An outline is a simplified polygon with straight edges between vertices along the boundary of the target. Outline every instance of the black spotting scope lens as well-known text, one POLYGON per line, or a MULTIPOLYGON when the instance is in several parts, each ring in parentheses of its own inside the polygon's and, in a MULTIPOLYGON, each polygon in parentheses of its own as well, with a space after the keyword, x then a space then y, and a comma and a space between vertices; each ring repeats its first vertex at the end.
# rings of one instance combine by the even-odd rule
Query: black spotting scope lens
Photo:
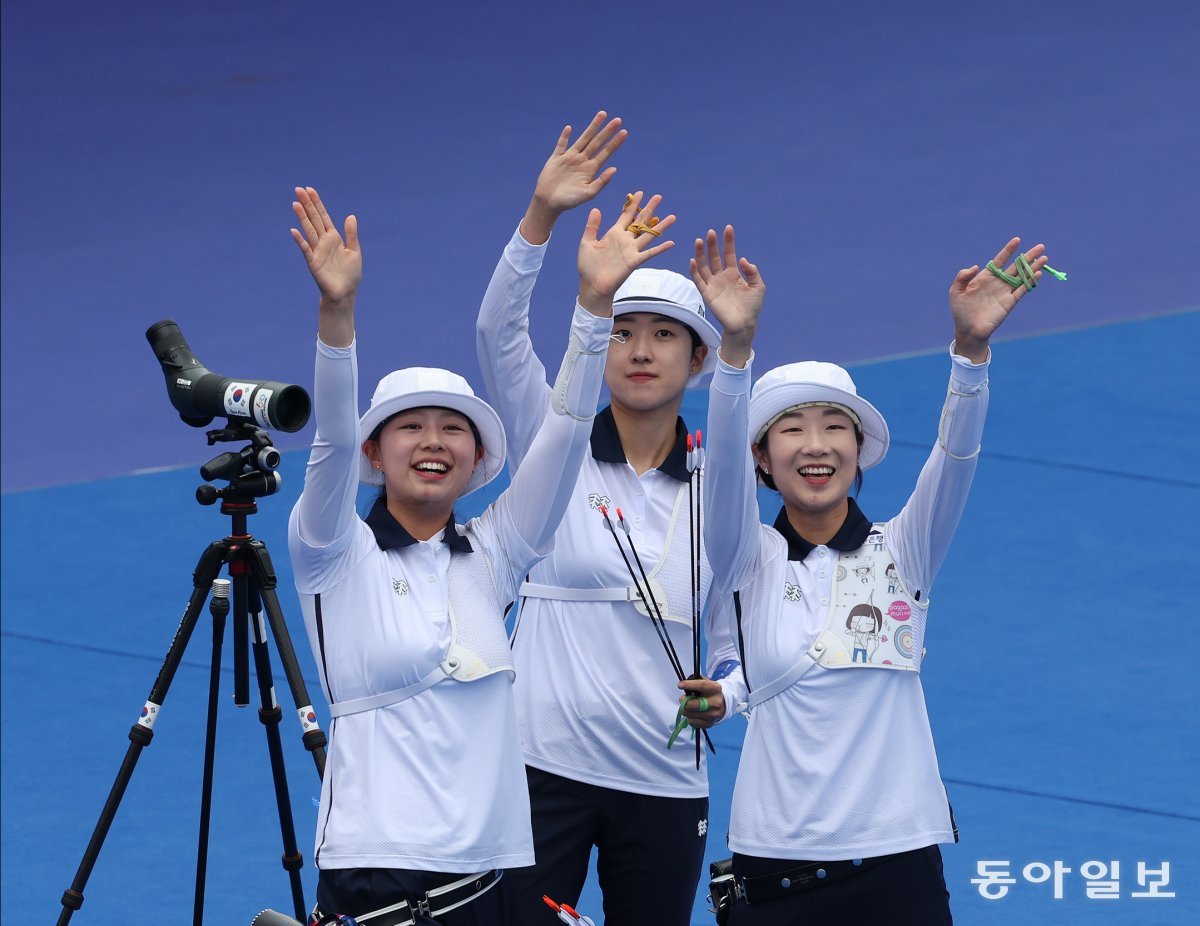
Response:
POLYGON ((195 427, 205 427, 217 416, 252 420, 262 427, 290 432, 298 431, 307 423, 311 408, 310 398, 303 387, 272 381, 227 378, 211 372, 195 357, 174 320, 164 320, 153 325, 146 331, 146 336, 163 370, 170 400, 184 422, 195 427))

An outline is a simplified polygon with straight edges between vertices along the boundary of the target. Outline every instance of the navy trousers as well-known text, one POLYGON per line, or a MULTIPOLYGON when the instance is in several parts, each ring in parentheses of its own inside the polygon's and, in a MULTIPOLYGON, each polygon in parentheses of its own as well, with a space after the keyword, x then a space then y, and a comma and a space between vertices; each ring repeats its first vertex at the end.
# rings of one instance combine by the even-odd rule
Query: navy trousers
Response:
MULTIPOLYGON (((934 845, 889 856, 887 860, 856 875, 830 884, 813 887, 798 893, 756 904, 738 903, 733 907, 727 926, 949 926, 952 921, 939 846, 934 845)), ((739 877, 763 875, 781 871, 802 863, 795 860, 768 859, 734 854, 732 871, 739 877)))
MULTIPOLYGON (((689 926, 706 845, 708 799, 656 797, 592 786, 527 766, 537 865, 507 870, 503 885, 511 926, 552 926, 560 921, 542 899, 543 895, 575 907, 585 880, 592 847, 597 847, 597 875, 603 894, 603 921, 606 926, 689 926)), ((599 923, 601 911, 579 910, 599 923)))

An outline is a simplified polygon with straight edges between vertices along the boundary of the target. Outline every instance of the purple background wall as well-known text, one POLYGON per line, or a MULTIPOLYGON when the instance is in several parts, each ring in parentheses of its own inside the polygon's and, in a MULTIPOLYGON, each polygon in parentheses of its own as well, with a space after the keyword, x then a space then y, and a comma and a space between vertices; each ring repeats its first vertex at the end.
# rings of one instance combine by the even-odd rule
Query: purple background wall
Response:
MULTIPOLYGON (((711 225, 736 224, 744 252, 761 265, 772 292, 759 355, 763 365, 803 356, 851 360, 926 349, 949 340, 943 295, 956 268, 989 258, 1011 233, 1046 242, 1073 280, 1048 304, 1026 305, 1005 331, 1008 336, 1178 309, 1200 303, 1191 264, 1200 226, 1194 155, 1200 143, 1197 5, 1070 2, 1007 10, 956 3, 608 3, 601 9, 557 2, 289 4, 84 4, 14 0, 3 8, 3 490, 27 488, 207 460, 203 438, 175 420, 142 332, 159 318, 175 317, 203 363, 222 374, 309 384, 316 293, 288 235, 293 185, 315 184, 338 216, 359 214, 366 266, 359 313, 364 392, 384 371, 416 362, 458 367, 478 383, 470 328, 484 285, 563 123, 582 125, 601 106, 624 118, 632 136, 616 160, 619 176, 598 203, 609 215, 626 189, 662 190, 678 216, 678 249, 662 265, 684 270, 690 240, 711 225)), ((545 351, 559 343, 574 292, 574 250, 584 215, 563 220, 535 301, 535 337, 545 351)), ((279 439, 281 447, 305 447, 309 430, 279 439)))

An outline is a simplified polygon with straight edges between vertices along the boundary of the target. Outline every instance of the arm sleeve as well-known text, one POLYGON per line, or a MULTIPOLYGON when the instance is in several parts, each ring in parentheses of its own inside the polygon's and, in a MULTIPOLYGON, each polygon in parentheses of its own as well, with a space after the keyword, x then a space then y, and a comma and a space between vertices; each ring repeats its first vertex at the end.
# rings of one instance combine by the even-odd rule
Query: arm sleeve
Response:
POLYGON ((713 570, 713 592, 727 595, 745 583, 758 559, 760 532, 755 478, 750 450, 748 415, 752 358, 743 370, 733 367, 719 359, 711 384, 708 417, 708 448, 705 456, 704 503, 707 513, 704 529, 705 550, 713 570))
POLYGON ((534 351, 529 334, 529 313, 531 294, 541 267, 547 245, 531 245, 521 235, 518 229, 506 247, 489 283, 477 319, 476 338, 478 359, 488 396, 501 418, 506 431, 508 463, 514 472, 525 457, 548 409, 549 395, 545 368, 534 351))
POLYGON ((331 348, 318 340, 314 380, 314 402, 316 430, 305 474, 304 486, 297 508, 298 527, 301 538, 310 546, 325 546, 346 533, 357 517, 355 505, 359 481, 359 419, 357 407, 357 366, 354 344, 346 348, 331 348))
POLYGON ((725 712, 718 722, 723 722, 739 710, 739 706, 747 701, 749 696, 736 639, 736 628, 731 593, 712 591, 710 599, 720 595, 723 601, 711 601, 706 618, 706 637, 708 642, 707 675, 712 679, 724 663, 731 662, 736 664, 724 677, 717 680, 721 687, 725 705, 725 712))
POLYGON ((289 528, 289 544, 296 569, 298 585, 305 591, 313 591, 320 585, 329 563, 348 543, 359 520, 355 508, 359 479, 359 420, 357 410, 357 369, 355 347, 334 348, 317 341, 314 382, 314 405, 316 428, 301 495, 292 513, 289 528))
POLYGON ((555 533, 570 500, 589 441, 611 332, 611 319, 596 317, 577 305, 574 316, 570 341, 546 414, 523 462, 513 475, 511 484, 482 518, 484 528, 492 531, 508 558, 510 574, 515 587, 536 559, 551 552, 555 533), (528 553, 517 555, 522 548, 528 553))
POLYGON ((887 538, 910 594, 920 592, 925 599, 944 559, 964 509, 976 468, 988 402, 988 368, 991 355, 982 363, 976 364, 954 353, 951 345, 952 369, 946 398, 939 421, 937 441, 921 471, 916 487, 901 513, 887 525, 887 538))

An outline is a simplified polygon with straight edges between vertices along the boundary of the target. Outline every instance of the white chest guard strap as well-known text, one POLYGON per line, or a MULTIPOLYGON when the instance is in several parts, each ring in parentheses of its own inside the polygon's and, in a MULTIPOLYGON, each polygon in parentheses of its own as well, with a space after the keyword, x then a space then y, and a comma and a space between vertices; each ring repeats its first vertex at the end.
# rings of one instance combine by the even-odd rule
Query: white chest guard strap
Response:
POLYGON ((468 683, 501 671, 516 675, 503 623, 496 608, 480 607, 479 590, 490 588, 495 594, 495 584, 487 557, 481 554, 452 554, 448 572, 451 643, 443 659, 419 681, 409 686, 358 699, 342 701, 330 705, 331 717, 338 717, 393 705, 409 699, 447 678, 468 683))
POLYGON ((443 679, 449 677, 453 670, 448 665, 449 660, 444 660, 422 679, 410 686, 367 697, 338 702, 330 705, 330 715, 334 718, 384 707, 404 701, 426 690, 443 679))
MULTIPOLYGON (((641 615, 649 617, 650 613, 635 584, 622 588, 573 588, 525 582, 520 587, 519 594, 524 597, 569 601, 630 601, 641 615)), ((680 488, 672 511, 664 544, 657 564, 648 577, 650 594, 656 603, 663 619, 691 626, 690 615, 673 616, 670 612, 667 592, 658 577, 667 560, 687 488, 686 482, 680 488)), ((638 574, 638 582, 642 583, 642 577, 638 574)), ((631 557, 631 565, 637 566, 631 557)))
POLYGON ((751 691, 747 703, 747 709, 752 710, 759 704, 773 697, 791 686, 813 667, 813 662, 807 659, 801 659, 783 676, 766 685, 751 691))
POLYGON ((635 588, 574 588, 544 585, 525 581, 520 587, 520 595, 524 597, 569 601, 635 601, 640 600, 635 588))

